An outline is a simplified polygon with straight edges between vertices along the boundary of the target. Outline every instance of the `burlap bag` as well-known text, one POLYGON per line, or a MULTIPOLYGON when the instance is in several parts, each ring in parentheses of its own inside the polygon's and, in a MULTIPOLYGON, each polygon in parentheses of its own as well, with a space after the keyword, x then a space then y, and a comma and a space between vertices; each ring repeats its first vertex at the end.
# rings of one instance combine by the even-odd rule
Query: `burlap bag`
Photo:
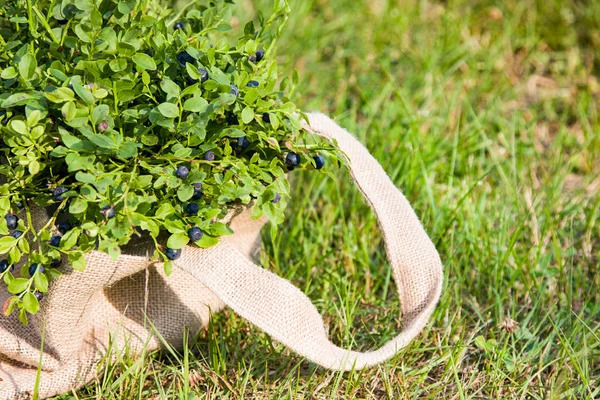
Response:
MULTIPOLYGON (((394 355, 422 330, 435 307, 441 292, 443 272, 438 254, 407 200, 393 184, 379 164, 355 138, 324 115, 309 114, 310 126, 305 127, 314 133, 335 140, 348 158, 353 180, 375 213, 385 239, 387 254, 401 301, 404 329, 398 336, 376 351, 360 353, 338 347, 329 340, 324 323, 316 308, 304 294, 289 282, 253 263, 251 258, 259 243, 259 232, 265 221, 249 219, 249 210, 235 211, 228 218, 235 233, 210 249, 186 248, 168 278, 164 275, 161 264, 152 264, 147 257, 148 246, 142 243, 128 247, 127 253, 113 263, 105 253, 95 252, 89 253, 87 271, 80 272, 64 267, 64 275, 53 282, 38 314, 32 318, 29 326, 23 326, 14 315, 0 319, 0 399, 30 398, 33 391, 40 354, 41 337, 44 332, 40 394, 42 398, 65 392, 95 378, 98 363, 111 341, 119 347, 126 345, 135 353, 145 346, 149 350, 160 348, 161 344, 151 329, 155 329, 173 346, 182 346, 184 326, 195 332, 207 323, 211 312, 219 311, 226 305, 280 342, 311 361, 327 368, 340 370, 359 369, 382 362, 394 355)), ((4 287, 0 293, 0 301, 4 301, 8 295, 4 287)))

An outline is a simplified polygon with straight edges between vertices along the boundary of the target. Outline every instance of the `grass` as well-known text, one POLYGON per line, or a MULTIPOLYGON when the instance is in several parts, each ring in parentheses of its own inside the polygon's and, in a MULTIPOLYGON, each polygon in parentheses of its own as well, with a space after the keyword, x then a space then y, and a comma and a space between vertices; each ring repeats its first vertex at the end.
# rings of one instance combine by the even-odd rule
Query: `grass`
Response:
MULTIPOLYGON (((443 297, 427 329, 397 357, 378 367, 351 373, 330 372, 302 360, 230 311, 220 313, 189 347, 144 354, 137 359, 125 353, 117 361, 101 365, 98 380, 76 392, 56 399, 237 399, 408 399, 412 398, 451 399, 600 399, 600 105, 600 3, 592 1, 535 0, 497 2, 482 0, 437 2, 413 1, 292 0, 293 13, 279 45, 280 59, 288 73, 297 68, 300 78, 295 100, 303 109, 327 112, 363 141, 415 207, 446 265, 443 297)), ((339 173, 336 182, 305 173, 294 176, 295 192, 286 223, 274 238, 264 229, 262 264, 301 287, 326 317, 334 342, 364 350, 379 346, 399 331, 398 305, 375 219, 345 174, 339 173)), ((269 2, 238 2, 241 25, 269 2)))

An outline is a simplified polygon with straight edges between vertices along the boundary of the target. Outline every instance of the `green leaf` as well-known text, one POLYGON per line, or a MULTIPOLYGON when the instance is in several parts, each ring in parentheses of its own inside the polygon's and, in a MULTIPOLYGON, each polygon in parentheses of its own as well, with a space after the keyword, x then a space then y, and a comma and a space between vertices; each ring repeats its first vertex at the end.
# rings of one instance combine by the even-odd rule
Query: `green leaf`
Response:
POLYGON ((26 310, 23 307, 19 312, 19 319, 23 325, 28 325, 28 319, 26 310))
POLYGON ((119 58, 120 59, 115 59, 111 61, 110 60, 109 66, 113 72, 120 72, 126 69, 127 67, 127 62, 125 59, 119 58))
POLYGON ((22 300, 24 309, 31 314, 35 314, 38 312, 39 308, 39 303, 37 299, 33 293, 32 292, 28 292, 23 296, 22 300))
POLYGON ((173 233, 169 238, 167 242, 167 246, 172 249, 180 249, 187 245, 190 239, 186 233, 173 233))
POLYGON ((202 248, 207 248, 212 247, 218 244, 219 243, 219 239, 220 238, 211 236, 205 233, 199 241, 195 242, 195 244, 202 248))
POLYGON ((161 81, 160 86, 163 91, 168 95, 166 99, 170 100, 174 98, 178 98, 180 95, 180 87, 170 79, 166 78, 161 81))
POLYGON ((3 236, 5 237, 0 238, 0 254, 5 254, 9 252, 11 248, 13 248, 17 243, 17 239, 16 239, 11 236, 3 236))
POLYGON ((232 229, 228 226, 226 224, 219 222, 215 222, 217 223, 213 223, 210 227, 210 231, 212 235, 217 236, 223 236, 230 235, 234 233, 232 229))
POLYGON ((35 57, 31 54, 28 53, 22 56, 18 66, 19 68, 19 73, 23 79, 23 80, 28 81, 32 79, 35 73, 35 69, 37 68, 37 61, 35 57))
POLYGON ((192 198, 193 194, 194 194, 194 190, 193 186, 185 185, 179 188, 177 192, 177 195, 180 201, 185 202, 192 198))
POLYGON ((26 290, 29 285, 29 280, 25 278, 16 278, 12 280, 8 286, 8 291, 13 294, 18 294, 26 290))
POLYGON ((101 104, 94 108, 92 112, 92 123, 95 125, 102 121, 105 121, 108 117, 109 113, 109 109, 108 105, 104 104, 101 104))
POLYGON ((70 265, 71 265, 73 269, 80 271, 85 270, 86 266, 86 261, 84 256, 80 253, 70 253, 68 257, 70 265))
POLYGON ((37 290, 41 292, 47 292, 48 290, 48 279, 45 274, 42 274, 38 273, 34 275, 34 284, 37 290))
POLYGON ((202 112, 207 108, 208 104, 208 103, 204 98, 200 97, 193 97, 188 99, 184 102, 183 109, 187 111, 194 112, 198 112, 198 113, 202 112))
POLYGON ((80 198, 78 198, 71 202, 71 203, 69 207, 69 212, 72 214, 78 214, 82 213, 86 211, 88 206, 87 201, 84 200, 80 198))
POLYGON ((73 229, 69 231, 62 237, 60 244, 60 248, 65 250, 69 250, 75 246, 77 242, 80 233, 80 229, 73 229))
POLYGON ((177 214, 176 213, 176 212, 172 205, 169 203, 163 203, 158 209, 155 214, 155 217, 159 219, 164 219, 171 215, 177 214))
POLYGON ((5 69, 4 69, 0 75, 1 78, 5 80, 8 80, 16 78, 18 75, 18 73, 14 67, 9 67, 5 69))
POLYGON ((28 132, 27 126, 25 122, 21 120, 12 120, 10 124, 11 127, 14 131, 23 135, 24 135, 28 132))
POLYGON ((159 113, 160 112, 164 117, 169 118, 175 118, 179 116, 179 108, 174 104, 166 102, 162 103, 158 106, 159 113))
POLYGON ((93 104, 95 101, 95 99, 90 90, 86 87, 85 87, 78 83, 73 83, 73 88, 75 92, 88 106, 93 104))
POLYGON ((168 261, 164 262, 164 271, 167 276, 170 276, 172 272, 173 264, 171 261, 168 261))
POLYGON ((140 67, 146 70, 150 70, 152 71, 156 70, 157 67, 155 62, 152 57, 144 53, 136 53, 132 58, 135 63, 140 67))
POLYGON ((243 124, 248 124, 254 120, 254 111, 249 107, 245 107, 243 111, 242 112, 242 121, 245 123, 243 124))

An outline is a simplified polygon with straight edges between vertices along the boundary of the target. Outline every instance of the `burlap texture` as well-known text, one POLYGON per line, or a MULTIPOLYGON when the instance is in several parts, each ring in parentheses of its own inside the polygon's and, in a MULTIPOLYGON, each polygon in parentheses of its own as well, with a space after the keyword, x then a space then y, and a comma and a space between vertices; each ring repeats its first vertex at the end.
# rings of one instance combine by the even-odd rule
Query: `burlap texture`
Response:
MULTIPOLYGON (((253 263, 251 257, 258 245, 259 231, 265 221, 249 219, 249 210, 230 216, 234 235, 221 240, 217 246, 206 250, 188 246, 174 266, 173 275, 165 277, 160 264, 152 265, 146 256, 147 245, 130 246, 128 253, 114 263, 104 253, 94 252, 88 256, 88 269, 82 272, 65 269, 66 274, 54 282, 31 326, 23 327, 15 316, 0 319, 0 399, 29 398, 33 389, 38 362, 41 332, 45 324, 45 336, 40 393, 44 397, 67 391, 94 378, 98 361, 102 357, 111 337, 118 348, 126 344, 135 352, 145 344, 150 351, 161 346, 150 328, 149 320, 170 344, 181 346, 184 326, 194 331, 207 323, 210 313, 228 305, 237 313, 299 354, 324 367, 341 370, 358 369, 379 363, 394 355, 422 330, 434 309, 441 292, 443 273, 439 256, 407 200, 393 184, 379 164, 355 138, 324 115, 309 113, 310 125, 305 127, 314 133, 336 141, 348 158, 353 179, 378 218, 401 302, 405 328, 397 337, 376 351, 360 353, 340 348, 329 341, 325 325, 316 308, 304 294, 289 282, 253 263)), ((0 290, 0 302, 8 296, 4 288, 0 290)))

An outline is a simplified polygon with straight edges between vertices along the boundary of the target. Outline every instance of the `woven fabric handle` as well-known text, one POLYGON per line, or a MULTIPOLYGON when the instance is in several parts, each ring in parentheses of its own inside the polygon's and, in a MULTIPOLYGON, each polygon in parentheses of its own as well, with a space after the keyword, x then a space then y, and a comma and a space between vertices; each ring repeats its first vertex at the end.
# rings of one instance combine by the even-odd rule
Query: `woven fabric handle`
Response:
POLYGON ((404 328, 401 333, 378 350, 361 353, 338 347, 329 340, 324 322, 318 311, 306 295, 288 281, 256 265, 239 252, 234 245, 223 239, 218 246, 207 250, 195 249, 185 252, 178 265, 200 280, 237 313, 300 355, 324 367, 339 370, 359 369, 380 363, 395 355, 413 339, 425 326, 440 297, 443 278, 443 270, 439 255, 409 203, 396 187, 376 160, 360 142, 330 119, 323 114, 308 114, 309 124, 305 128, 318 135, 337 141, 339 147, 347 156, 353 180, 375 213, 384 236, 388 259, 392 269, 401 303, 404 328))

